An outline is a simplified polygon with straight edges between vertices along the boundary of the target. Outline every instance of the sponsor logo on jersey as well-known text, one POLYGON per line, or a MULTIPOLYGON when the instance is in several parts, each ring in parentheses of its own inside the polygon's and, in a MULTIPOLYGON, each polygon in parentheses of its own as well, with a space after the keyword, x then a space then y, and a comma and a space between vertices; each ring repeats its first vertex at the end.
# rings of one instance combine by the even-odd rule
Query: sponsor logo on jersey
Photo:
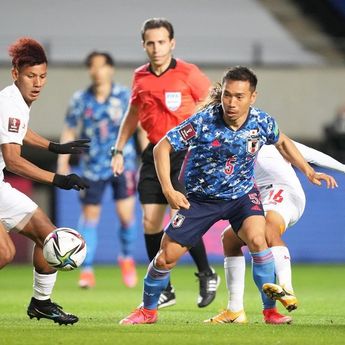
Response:
POLYGON ((220 147, 221 145, 221 144, 218 139, 215 139, 211 144, 211 146, 216 147, 220 147))
POLYGON ((176 213, 171 222, 171 224, 173 228, 177 228, 181 227, 181 226, 183 223, 185 219, 185 216, 181 215, 182 214, 176 213))
POLYGON ((187 141, 196 136, 196 133, 192 125, 191 124, 187 124, 179 130, 180 135, 181 135, 183 140, 187 141))
POLYGON ((180 106, 181 105, 182 97, 181 92, 165 92, 165 103, 168 109, 172 111, 176 111, 180 106))
POLYGON ((17 133, 19 132, 20 124, 21 123, 20 119, 15 118, 11 117, 9 118, 8 127, 8 131, 10 132, 17 133))
POLYGON ((258 211, 262 211, 261 207, 259 205, 255 205, 251 207, 251 210, 258 211))

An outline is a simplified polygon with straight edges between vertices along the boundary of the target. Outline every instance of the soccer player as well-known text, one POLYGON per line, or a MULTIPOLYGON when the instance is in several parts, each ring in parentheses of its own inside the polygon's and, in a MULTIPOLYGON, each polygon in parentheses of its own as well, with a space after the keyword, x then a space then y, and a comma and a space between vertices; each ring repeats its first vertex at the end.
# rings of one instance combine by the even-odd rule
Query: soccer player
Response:
POLYGON ((57 153, 79 153, 87 147, 87 140, 78 140, 62 144, 50 142, 28 128, 29 116, 32 103, 38 98, 47 78, 47 58, 41 45, 36 41, 30 38, 20 38, 9 47, 9 54, 12 58, 12 76, 14 83, 0 91, 0 143, 1 147, 0 158, 0 221, 2 225, 0 229, 0 262, 2 268, 13 259, 15 252, 13 243, 7 231, 15 231, 29 238, 35 242, 33 254, 34 275, 33 296, 27 310, 28 317, 45 318, 50 319, 60 324, 72 324, 78 321, 78 316, 67 313, 57 304, 52 302, 50 298, 57 276, 56 270, 49 266, 43 256, 42 247, 46 236, 56 228, 46 214, 28 197, 4 181, 3 169, 5 168, 15 174, 43 183, 51 184, 64 189, 74 189, 79 190, 87 187, 87 183, 76 174, 64 175, 55 174, 49 171, 41 169, 21 156, 22 143, 57 153))
POLYGON ((223 78, 219 94, 212 94, 212 98, 203 109, 167 133, 155 147, 154 152, 155 165, 162 189, 171 207, 179 210, 168 225, 163 236, 160 250, 150 264, 144 282, 143 305, 121 321, 120 324, 133 324, 154 323, 157 319, 157 306, 159 295, 166 285, 171 271, 181 256, 202 237, 214 223, 222 219, 230 220, 234 230, 241 239, 247 243, 253 262, 253 277, 262 297, 264 308, 271 308, 274 302, 262 292, 262 286, 266 283, 274 283, 275 276, 273 256, 265 240, 265 219, 258 191, 253 180, 255 159, 260 148, 265 144, 274 144, 282 155, 296 165, 314 184, 321 184, 320 180, 330 181, 325 174, 316 174, 312 167, 305 161, 289 138, 279 131, 276 121, 264 111, 251 107, 255 101, 257 79, 254 73, 246 67, 237 66, 227 71, 223 78), (179 151, 189 148, 181 171, 181 175, 187 191, 187 197, 174 188, 171 181, 169 154, 172 150, 179 151))
MULTIPOLYGON (((298 301, 294 293, 292 283, 290 253, 281 237, 287 228, 293 226, 302 216, 306 201, 304 191, 296 174, 290 163, 286 161, 274 146, 268 144, 259 151, 254 173, 256 183, 259 189, 266 218, 266 239, 274 258, 276 276, 279 284, 265 284, 263 290, 269 297, 280 301, 287 310, 291 311, 297 308, 298 301)), ((222 240, 224 253, 224 267, 227 287, 229 292, 227 309, 215 316, 205 321, 211 323, 246 323, 247 319, 244 310, 243 303, 245 272, 245 261, 241 249, 245 244, 237 237, 229 226, 224 232, 222 240)), ((345 173, 345 165, 323 153, 296 142, 294 144, 308 162, 324 167, 340 171, 345 173)), ((291 323, 292 317, 279 314, 275 306, 264 310, 264 322, 274 324, 291 323)), ((332 187, 336 182, 331 179, 332 187)))
MULTIPOLYGON (((175 44, 173 25, 165 19, 159 18, 147 19, 143 25, 141 33, 143 46, 150 62, 135 70, 129 109, 123 122, 116 142, 112 166, 115 174, 121 174, 124 166, 122 152, 125 144, 134 132, 139 124, 147 134, 148 144, 142 154, 142 160, 138 188, 139 196, 143 211, 143 221, 147 253, 150 261, 154 258, 159 249, 163 231, 163 220, 167 205, 167 201, 163 193, 155 170, 153 158, 153 148, 166 132, 180 123, 194 112, 197 106, 207 95, 210 85, 209 79, 194 65, 173 57, 172 55, 175 44)), ((219 277, 209 265, 202 238, 189 251, 198 268, 199 290, 198 307, 205 307, 213 301, 220 281, 219 277)), ((179 183, 178 178, 185 151, 171 153, 171 159, 173 184, 178 190, 183 191, 183 186, 179 183)), ((175 304, 175 292, 169 282, 160 299, 159 306, 163 307, 175 304)))
MULTIPOLYGON (((136 236, 135 220, 134 216, 136 184, 137 156, 134 139, 130 138, 124 149, 125 165, 125 170, 122 175, 114 177, 111 167, 111 148, 118 134, 120 123, 127 109, 130 92, 128 88, 113 82, 115 62, 108 53, 93 51, 87 57, 85 63, 87 67, 92 84, 85 90, 76 92, 73 96, 65 118, 65 124, 60 141, 62 142, 74 140, 80 129, 82 138, 90 139, 90 150, 81 156, 80 166, 82 175, 91 188, 80 193, 80 198, 82 205, 82 214, 79 221, 78 230, 83 236, 86 241, 88 250, 86 258, 83 264, 79 280, 79 286, 83 288, 93 287, 95 283, 95 277, 93 269, 94 258, 97 247, 97 228, 101 211, 101 199, 108 184, 112 187, 115 204, 115 209, 120 221, 119 237, 121 250, 118 260, 124 284, 129 287, 134 287, 137 283, 137 276, 133 254, 136 236)), ((58 159, 58 173, 66 173, 70 172, 69 155, 60 155, 58 159)))

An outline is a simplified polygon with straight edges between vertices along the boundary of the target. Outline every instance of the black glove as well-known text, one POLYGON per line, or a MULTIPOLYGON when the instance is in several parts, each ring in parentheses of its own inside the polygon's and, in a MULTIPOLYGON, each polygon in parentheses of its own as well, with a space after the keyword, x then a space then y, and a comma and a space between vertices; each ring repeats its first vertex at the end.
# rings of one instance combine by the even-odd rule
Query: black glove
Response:
POLYGON ((62 189, 71 190, 69 189, 74 189, 78 191, 82 189, 89 188, 89 186, 82 178, 75 174, 65 175, 63 175, 55 174, 53 181, 53 185, 54 185, 62 189))
POLYGON ((90 141, 90 139, 80 139, 72 141, 62 144, 60 143, 50 142, 48 148, 49 151, 59 154, 78 154, 82 153, 85 149, 89 149, 90 146, 88 144, 90 141))

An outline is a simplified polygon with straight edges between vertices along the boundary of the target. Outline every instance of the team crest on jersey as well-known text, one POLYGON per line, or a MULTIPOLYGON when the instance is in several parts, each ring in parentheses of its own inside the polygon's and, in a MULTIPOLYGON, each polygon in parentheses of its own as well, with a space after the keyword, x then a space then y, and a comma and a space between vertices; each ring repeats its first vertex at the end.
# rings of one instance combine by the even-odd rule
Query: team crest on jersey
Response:
POLYGON ((172 111, 176 111, 180 106, 181 105, 182 97, 181 92, 165 92, 165 103, 168 109, 172 111))
POLYGON ((250 130, 249 137, 247 140, 247 152, 251 154, 255 154, 259 149, 260 145, 260 142, 258 134, 258 129, 252 129, 254 130, 250 130))
POLYGON ((10 132, 17 133, 19 132, 20 124, 21 123, 20 119, 15 118, 11 117, 9 118, 8 127, 8 131, 10 132))
POLYGON ((183 223, 185 219, 185 216, 181 215, 182 214, 176 213, 171 222, 171 224, 173 228, 177 228, 181 227, 181 226, 183 223))

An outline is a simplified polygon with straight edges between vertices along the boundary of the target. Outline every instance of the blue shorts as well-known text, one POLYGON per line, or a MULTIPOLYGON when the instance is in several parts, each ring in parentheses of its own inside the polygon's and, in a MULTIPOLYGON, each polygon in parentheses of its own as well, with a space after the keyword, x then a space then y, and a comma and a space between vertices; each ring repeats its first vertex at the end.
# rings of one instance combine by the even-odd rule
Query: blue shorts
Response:
POLYGON ((112 176, 108 179, 104 180, 93 181, 86 178, 84 178, 86 182, 90 185, 90 188, 79 191, 79 197, 82 204, 90 204, 97 205, 101 204, 102 199, 106 186, 110 183, 113 193, 113 198, 116 202, 116 200, 125 199, 136 194, 136 171, 125 171, 124 173, 118 176, 112 176))
POLYGON ((191 207, 187 210, 179 210, 172 219, 164 231, 175 241, 184 246, 191 247, 195 246, 204 234, 219 220, 229 220, 234 231, 238 232, 241 227, 244 220, 250 216, 256 215, 260 215, 264 216, 264 213, 258 190, 254 187, 251 191, 238 199, 230 200, 203 200, 190 196, 188 199, 191 207))

